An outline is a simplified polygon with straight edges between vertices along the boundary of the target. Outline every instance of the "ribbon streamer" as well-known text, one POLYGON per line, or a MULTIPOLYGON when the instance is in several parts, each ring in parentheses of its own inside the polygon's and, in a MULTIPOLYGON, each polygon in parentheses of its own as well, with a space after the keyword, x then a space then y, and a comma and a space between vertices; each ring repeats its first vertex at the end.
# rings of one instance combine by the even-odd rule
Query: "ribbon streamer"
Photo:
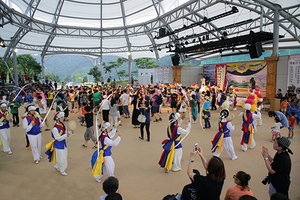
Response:
MULTIPOLYGON (((95 121, 96 126, 97 140, 99 140, 99 136, 98 131, 99 133, 98 124, 98 117, 99 113, 102 109, 105 102, 109 100, 108 99, 113 95, 111 93, 107 98, 102 101, 99 106, 100 106, 100 107, 97 113, 96 118, 96 123, 95 121)), ((99 161, 99 147, 100 143, 98 141, 98 152, 97 161, 99 161)), ((104 123, 102 121, 102 124, 100 130, 100 132, 104 123)))
POLYGON ((29 84, 24 85, 20 90, 13 100, 14 101, 15 101, 17 97, 18 97, 22 90, 25 91, 23 89, 28 85, 32 84, 31 83, 27 83, 29 84))
POLYGON ((54 97, 51 105, 42 123, 44 123, 50 112, 54 104, 56 97, 62 89, 58 90, 54 97))
MULTIPOLYGON (((178 142, 178 143, 175 147, 175 148, 180 144, 181 144, 182 141, 189 135, 190 131, 178 142)), ((187 101, 188 103, 189 101, 186 94, 185 90, 183 90, 183 88, 179 85, 178 85, 181 89, 183 94, 185 97, 187 101)), ((189 110, 189 116, 190 120, 189 123, 191 123, 191 113, 189 110)))

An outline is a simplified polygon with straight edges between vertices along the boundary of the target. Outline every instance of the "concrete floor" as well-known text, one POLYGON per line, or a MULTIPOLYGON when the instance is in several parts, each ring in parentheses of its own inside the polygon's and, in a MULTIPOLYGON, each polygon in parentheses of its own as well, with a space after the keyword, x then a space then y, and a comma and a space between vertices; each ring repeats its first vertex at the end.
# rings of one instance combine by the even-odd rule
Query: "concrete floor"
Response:
MULTIPOLYGON (((11 127, 11 148, 14 154, 0 153, 0 177, 1 199, 9 200, 30 199, 34 200, 61 199, 91 199, 95 200, 104 194, 101 183, 97 183, 92 176, 90 160, 94 151, 92 143, 88 143, 88 148, 80 147, 84 140, 85 127, 81 127, 76 114, 71 114, 70 119, 77 121, 77 128, 73 137, 67 139, 68 151, 68 167, 66 171, 68 176, 61 176, 54 168, 54 163, 49 163, 45 154, 39 164, 35 164, 31 153, 25 146, 25 130, 21 127, 11 127)), ((218 130, 217 122, 219 114, 213 110, 211 120, 212 128, 204 131, 200 128, 199 119, 197 124, 192 124, 192 130, 183 142, 182 171, 166 173, 158 164, 162 151, 161 143, 166 137, 166 130, 168 125, 167 114, 168 107, 162 109, 162 122, 154 123, 153 119, 150 126, 151 136, 151 142, 142 141, 138 138, 140 134, 139 129, 134 129, 131 124, 131 119, 122 118, 122 124, 119 128, 123 135, 119 146, 112 148, 112 156, 116 165, 115 176, 119 179, 121 196, 126 200, 159 200, 168 194, 181 193, 184 186, 190 182, 186 172, 189 159, 189 154, 196 142, 202 147, 206 158, 211 157, 211 141, 218 130)), ((242 170, 251 175, 249 186, 257 199, 268 199, 268 186, 263 185, 261 181, 267 174, 265 163, 261 155, 261 148, 264 144, 269 149, 271 156, 276 154, 272 148, 270 128, 274 123, 273 119, 268 117, 264 110, 263 115, 263 125, 258 128, 258 132, 253 136, 257 144, 254 149, 243 152, 240 148, 241 120, 237 117, 231 122, 236 125, 236 129, 231 134, 238 160, 232 161, 225 151, 220 156, 224 162, 227 174, 220 199, 224 199, 227 189, 235 185, 232 177, 237 171, 242 170)), ((291 155, 292 165, 290 193, 290 199, 300 199, 300 192, 299 188, 300 182, 300 132, 299 125, 296 125, 294 138, 290 147, 295 155, 291 155)), ((42 152, 46 152, 45 145, 52 140, 50 131, 42 131, 42 152)), ((201 174, 206 174, 199 157, 197 157, 194 164, 201 174)), ((54 123, 53 119, 54 112, 49 114, 50 128, 54 123)), ((280 133, 287 137, 288 131, 285 127, 280 133)), ((185 128, 188 120, 186 119, 181 127, 185 128)), ((232 112, 237 116, 242 109, 232 112)), ((108 177, 105 173, 103 180, 108 177)), ((21 108, 20 115, 24 112, 21 108)))

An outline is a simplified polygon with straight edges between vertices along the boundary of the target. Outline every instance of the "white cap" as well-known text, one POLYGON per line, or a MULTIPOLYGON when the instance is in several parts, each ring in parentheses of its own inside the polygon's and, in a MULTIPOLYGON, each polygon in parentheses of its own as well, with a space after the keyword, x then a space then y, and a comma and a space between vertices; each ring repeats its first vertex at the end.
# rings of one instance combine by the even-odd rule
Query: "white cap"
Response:
POLYGON ((54 117, 54 120, 61 118, 65 116, 65 113, 63 112, 57 112, 54 117))
POLYGON ((1 103, 1 108, 6 107, 7 107, 7 104, 5 103, 1 103))
MULTIPOLYGON (((178 119, 179 119, 180 115, 179 113, 174 113, 174 115, 172 119, 169 119, 169 123, 173 123, 174 122, 178 119)), ((173 114, 172 112, 171 116, 173 114)))
POLYGON ((32 105, 28 107, 28 112, 34 110, 36 110, 36 107, 32 105))
POLYGON ((110 127, 111 126, 109 122, 107 122, 103 124, 101 132, 102 131, 103 131, 110 127))
POLYGON ((105 99, 108 97, 105 95, 102 97, 105 99))

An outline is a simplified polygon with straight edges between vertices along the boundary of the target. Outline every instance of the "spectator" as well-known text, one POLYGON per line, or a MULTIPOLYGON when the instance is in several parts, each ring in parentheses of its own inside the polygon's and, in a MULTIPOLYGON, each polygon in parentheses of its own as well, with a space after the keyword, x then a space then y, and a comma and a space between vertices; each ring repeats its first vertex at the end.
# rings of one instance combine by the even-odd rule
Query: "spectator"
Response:
POLYGON ((149 131, 150 127, 150 109, 149 102, 147 101, 145 101, 145 106, 143 102, 140 102, 139 109, 140 113, 145 116, 146 119, 144 123, 142 122, 140 126, 140 130, 141 136, 139 138, 143 140, 144 138, 144 126, 146 127, 147 137, 147 141, 150 142, 150 129, 149 131))
POLYGON ((275 93, 275 98, 280 99, 280 102, 282 102, 282 96, 281 89, 278 89, 276 95, 275 93))
POLYGON ((291 117, 289 119, 290 124, 289 125, 289 129, 288 127, 289 131, 288 138, 293 139, 294 133, 294 129, 295 125, 294 125, 296 118, 293 116, 295 116, 295 112, 293 110, 291 113, 291 117))
POLYGON ((254 197, 249 195, 244 195, 240 197, 239 200, 256 200, 258 199, 254 197))
MULTIPOLYGON (((55 90, 57 90, 57 82, 55 80, 54 85, 55 90)), ((24 74, 24 76, 25 76, 25 75, 24 74)))
POLYGON ((272 195, 271 200, 289 200, 287 196, 283 194, 279 193, 276 193, 272 195))
POLYGON ((256 83, 253 77, 250 79, 251 89, 255 89, 255 85, 256 83))
POLYGON ((190 161, 188 165, 187 173, 191 180, 194 181, 197 186, 197 198, 195 199, 212 200, 219 200, 220 198, 221 192, 224 182, 225 177, 226 177, 225 173, 225 169, 223 161, 218 157, 213 156, 212 158, 208 160, 208 161, 204 158, 202 149, 199 146, 197 151, 193 150, 190 154, 190 161), (200 157, 202 161, 203 165, 206 170, 206 176, 198 175, 196 175, 193 171, 193 163, 195 159, 197 153, 200 157))
POLYGON ((118 179, 112 176, 110 177, 108 177, 103 183, 103 190, 106 194, 99 197, 99 200, 105 200, 108 195, 108 194, 119 193, 118 189, 119 187, 119 183, 118 179))
POLYGON ((253 192, 249 189, 248 184, 248 182, 251 178, 252 177, 248 174, 242 171, 240 171, 235 174, 237 175, 233 175, 234 181, 236 185, 235 187, 232 187, 228 189, 225 197, 224 200, 238 200, 241 196, 246 195, 253 196, 253 192))
POLYGON ((271 198, 273 194, 277 193, 281 193, 287 196, 288 198, 288 194, 290 183, 291 161, 289 154, 288 153, 294 154, 293 153, 289 147, 291 143, 289 139, 286 137, 282 136, 282 137, 277 138, 273 144, 273 149, 277 151, 274 157, 275 158, 270 157, 268 149, 264 146, 262 147, 262 151, 261 153, 264 159, 266 166, 268 170, 268 175, 270 180, 269 193, 269 194, 271 198))
POLYGON ((274 117, 278 116, 282 125, 281 128, 286 127, 288 128, 289 127, 287 118, 282 112, 278 111, 269 111, 268 113, 269 117, 274 117))

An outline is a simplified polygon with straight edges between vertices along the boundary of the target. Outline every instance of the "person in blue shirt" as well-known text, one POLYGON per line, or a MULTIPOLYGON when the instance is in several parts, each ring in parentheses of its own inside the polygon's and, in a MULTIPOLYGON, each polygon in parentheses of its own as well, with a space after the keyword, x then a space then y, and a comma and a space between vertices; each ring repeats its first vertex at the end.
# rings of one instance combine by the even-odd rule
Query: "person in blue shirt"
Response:
POLYGON ((150 127, 150 109, 149 102, 147 101, 143 102, 145 103, 141 102, 140 101, 139 110, 142 115, 145 115, 146 120, 144 121, 146 122, 141 122, 140 129, 141 136, 139 137, 142 141, 144 138, 144 127, 146 127, 147 137, 147 141, 150 142, 150 129, 149 131, 150 127))
POLYGON ((269 111, 268 113, 269 117, 274 117, 278 116, 282 125, 281 128, 285 127, 288 128, 289 126, 289 124, 287 118, 282 112, 278 111, 269 111))
POLYGON ((202 116, 205 122, 205 129, 210 128, 211 128, 211 125, 209 119, 210 121, 210 106, 211 102, 210 100, 210 96, 205 96, 204 101, 203 111, 202 116))

